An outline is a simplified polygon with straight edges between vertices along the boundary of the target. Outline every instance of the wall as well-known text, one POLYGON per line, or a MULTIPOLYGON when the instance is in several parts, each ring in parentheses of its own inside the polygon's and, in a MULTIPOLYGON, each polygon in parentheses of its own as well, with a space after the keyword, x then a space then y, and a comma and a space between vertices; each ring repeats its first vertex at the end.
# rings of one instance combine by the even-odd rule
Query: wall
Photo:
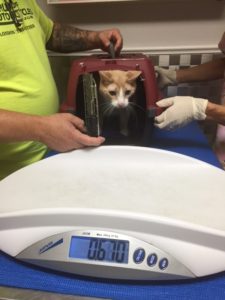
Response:
POLYGON ((177 51, 200 52, 204 51, 209 52, 213 52, 217 51, 217 45, 220 38, 225 29, 225 1, 211 0, 179 0, 175 1, 169 0, 154 0, 106 3, 76 4, 58 4, 47 5, 47 0, 37 0, 39 4, 43 9, 53 20, 61 22, 73 23, 82 28, 99 30, 114 27, 119 27, 124 37, 124 49, 134 51, 147 51, 159 53, 167 51, 171 52, 177 51))

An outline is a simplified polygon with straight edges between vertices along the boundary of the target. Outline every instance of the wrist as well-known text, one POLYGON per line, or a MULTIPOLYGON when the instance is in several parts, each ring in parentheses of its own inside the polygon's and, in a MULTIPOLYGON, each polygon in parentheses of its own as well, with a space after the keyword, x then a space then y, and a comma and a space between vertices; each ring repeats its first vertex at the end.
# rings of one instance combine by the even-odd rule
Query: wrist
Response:
POLYGON ((182 79, 182 70, 178 69, 177 71, 176 69, 176 77, 177 83, 182 83, 183 82, 182 79))
POLYGON ((206 115, 209 116, 210 116, 211 113, 214 109, 214 104, 210 102, 208 102, 206 109, 206 115))
POLYGON ((209 102, 207 106, 206 112, 207 116, 210 120, 214 121, 225 126, 225 107, 224 105, 220 105, 210 102, 209 102))
POLYGON ((44 143, 45 138, 44 138, 46 130, 46 126, 47 116, 35 116, 33 119, 32 125, 31 126, 31 130, 32 140, 39 142, 44 143))
POLYGON ((168 72, 168 77, 170 81, 170 85, 176 85, 178 83, 177 80, 177 71, 173 69, 169 69, 168 72))
POLYGON ((194 116, 195 120, 205 120, 207 116, 206 113, 206 109, 208 104, 208 100, 207 99, 197 98, 193 98, 193 100, 194 116))
POLYGON ((189 67, 188 69, 180 69, 176 70, 176 75, 177 83, 183 83, 190 82, 192 81, 189 75, 190 71, 189 67))

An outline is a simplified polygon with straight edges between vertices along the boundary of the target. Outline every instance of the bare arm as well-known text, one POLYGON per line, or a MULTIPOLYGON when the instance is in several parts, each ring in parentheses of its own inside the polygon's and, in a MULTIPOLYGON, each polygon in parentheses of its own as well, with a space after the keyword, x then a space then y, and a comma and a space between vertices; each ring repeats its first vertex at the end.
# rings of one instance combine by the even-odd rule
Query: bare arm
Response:
POLYGON ((221 105, 213 104, 215 103, 208 102, 208 104, 206 108, 206 114, 207 118, 220 124, 225 125, 225 106, 221 105))
POLYGON ((47 49, 54 51, 63 52, 67 53, 68 52, 72 52, 89 50, 96 49, 101 49, 104 51, 109 51, 109 46, 111 40, 114 44, 116 53, 119 54, 122 48, 123 42, 122 37, 118 29, 111 29, 103 31, 94 31, 84 30, 77 28, 73 25, 69 24, 63 24, 55 23, 54 25, 52 34, 47 44, 47 49))
POLYGON ((0 142, 34 141, 38 141, 47 145, 51 149, 62 152, 84 147, 87 146, 97 146, 104 142, 104 138, 100 137, 91 137, 85 134, 84 122, 71 114, 65 113, 56 114, 49 116, 39 116, 2 110, 0 110, 0 142))
POLYGON ((0 109, 0 142, 14 142, 23 141, 34 140, 38 140, 38 134, 37 125, 40 121, 40 117, 36 116, 20 113, 0 109))
POLYGON ((225 57, 223 58, 214 60, 204 64, 202 64, 198 66, 186 69, 181 69, 177 70, 176 77, 178 83, 190 82, 199 81, 215 80, 218 79, 223 78, 225 69, 225 57))

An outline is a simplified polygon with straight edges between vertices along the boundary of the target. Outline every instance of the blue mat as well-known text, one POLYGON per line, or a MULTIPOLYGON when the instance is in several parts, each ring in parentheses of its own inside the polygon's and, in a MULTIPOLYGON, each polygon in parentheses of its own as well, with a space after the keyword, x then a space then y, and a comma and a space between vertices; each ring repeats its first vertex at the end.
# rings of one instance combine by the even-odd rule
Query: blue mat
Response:
POLYGON ((176 130, 172 131, 168 131, 164 130, 154 129, 151 140, 150 138, 148 146, 175 152, 193 157, 194 158, 198 159, 213 165, 217 167, 221 168, 221 165, 212 150, 209 146, 206 136, 202 132, 202 131, 196 122, 193 122, 183 128, 176 130))
POLYGON ((153 299, 157 300, 161 299, 170 300, 185 300, 196 299, 201 300, 209 299, 220 300, 225 299, 225 272, 220 274, 205 278, 190 281, 176 282, 143 282, 139 283, 135 282, 122 282, 98 280, 80 277, 42 269, 19 262, 12 258, 0 252, 0 285, 12 287, 17 287, 29 289, 54 292, 56 293, 104 298, 115 299, 122 299, 126 300, 131 299, 153 299))

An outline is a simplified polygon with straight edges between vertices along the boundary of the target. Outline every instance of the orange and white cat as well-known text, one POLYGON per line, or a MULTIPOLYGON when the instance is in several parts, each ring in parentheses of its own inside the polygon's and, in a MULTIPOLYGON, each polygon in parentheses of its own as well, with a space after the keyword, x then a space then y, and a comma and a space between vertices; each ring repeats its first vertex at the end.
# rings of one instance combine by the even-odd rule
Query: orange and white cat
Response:
POLYGON ((140 75, 142 71, 130 70, 132 71, 112 70, 105 71, 99 71, 100 79, 99 87, 99 91, 101 96, 101 103, 103 115, 109 114, 118 109, 120 116, 120 133, 126 136, 128 135, 128 122, 130 115, 132 112, 132 107, 131 98, 135 93, 137 85, 136 80, 140 75))

